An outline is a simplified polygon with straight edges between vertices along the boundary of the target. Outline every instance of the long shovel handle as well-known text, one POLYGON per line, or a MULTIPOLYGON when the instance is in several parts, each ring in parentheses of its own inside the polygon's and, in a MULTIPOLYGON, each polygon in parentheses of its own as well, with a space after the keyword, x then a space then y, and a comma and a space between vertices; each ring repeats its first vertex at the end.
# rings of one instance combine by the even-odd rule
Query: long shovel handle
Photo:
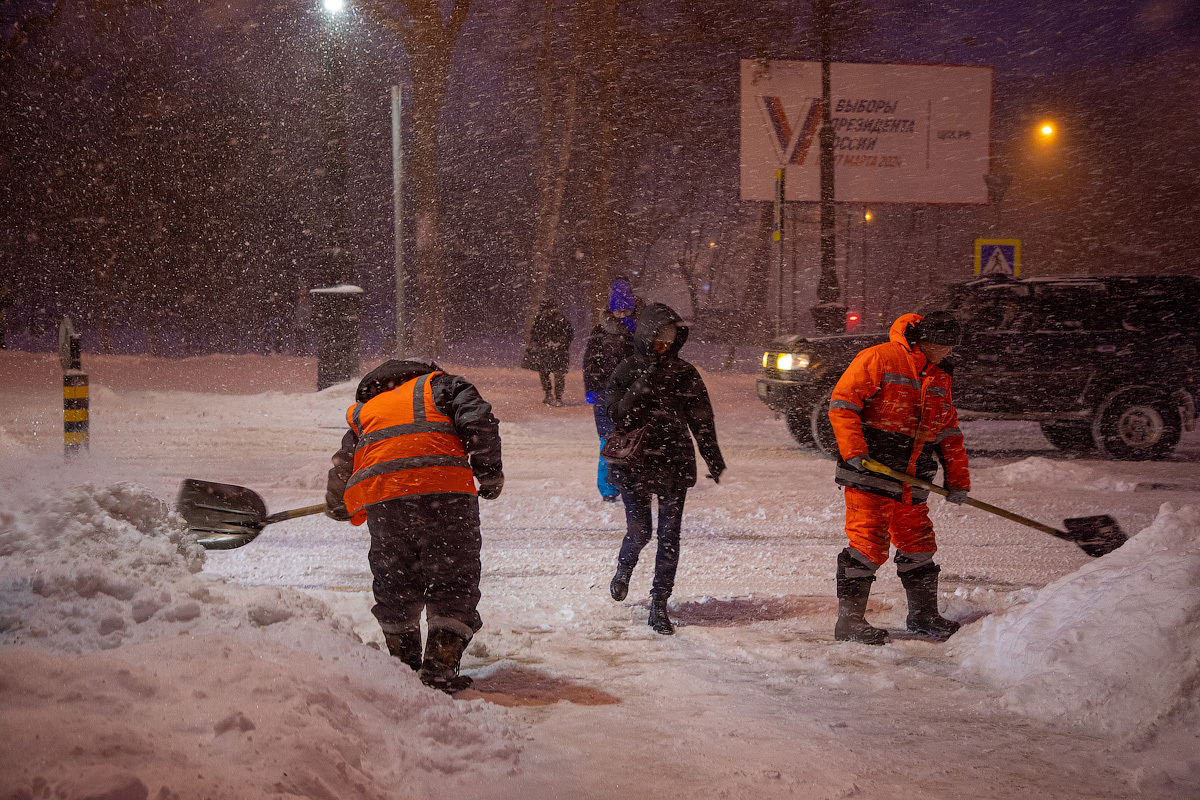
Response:
POLYGON ((321 504, 314 505, 278 512, 277 512, 266 517, 263 521, 264 525, 270 524, 306 516, 323 513, 326 509, 326 504, 321 504))
MULTIPOLYGON (((1065 532, 979 500, 968 497, 965 504, 1054 536, 1076 543, 1076 539, 1065 532)), ((863 458, 863 466, 868 470, 924 489, 943 496, 948 496, 949 490, 916 477, 901 473, 871 459, 863 458)))

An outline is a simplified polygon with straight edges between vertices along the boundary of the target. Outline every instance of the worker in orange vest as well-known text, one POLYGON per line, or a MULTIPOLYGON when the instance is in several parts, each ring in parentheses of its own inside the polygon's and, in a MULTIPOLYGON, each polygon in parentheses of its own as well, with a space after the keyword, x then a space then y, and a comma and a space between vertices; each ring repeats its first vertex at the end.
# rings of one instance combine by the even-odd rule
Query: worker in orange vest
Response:
POLYGON ((860 351, 833 388, 828 415, 836 435, 840 456, 834 481, 845 488, 847 546, 837 559, 838 616, 834 639, 881 646, 891 640, 887 631, 870 626, 863 617, 876 571, 887 560, 891 544, 896 547, 895 564, 908 598, 907 630, 944 642, 960 625, 939 615, 937 600, 939 566, 932 561, 937 547, 926 503, 927 491, 864 469, 863 458, 870 458, 900 472, 932 482, 941 461, 951 503, 965 503, 970 487, 968 461, 951 394, 951 366, 943 361, 960 339, 960 325, 951 313, 938 311, 928 315, 904 314, 891 325, 888 342, 860 351))
POLYGON ((445 373, 434 363, 389 360, 362 379, 346 416, 349 427, 328 474, 327 515, 357 525, 367 522, 371 537, 369 561, 373 576, 374 614, 380 623, 389 652, 418 672, 424 684, 451 693, 468 687, 471 678, 458 675, 462 652, 483 623, 478 613, 481 539, 478 498, 496 499, 504 484, 498 421, 475 387, 463 378, 445 373), (423 649, 419 621, 424 609, 429 633, 423 649))

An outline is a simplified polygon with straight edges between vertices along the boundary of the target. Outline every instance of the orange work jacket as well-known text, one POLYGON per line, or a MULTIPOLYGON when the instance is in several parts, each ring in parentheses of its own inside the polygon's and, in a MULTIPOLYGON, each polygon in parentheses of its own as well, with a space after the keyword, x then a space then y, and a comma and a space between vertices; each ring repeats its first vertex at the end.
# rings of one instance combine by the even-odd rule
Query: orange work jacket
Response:
POLYGON ((353 472, 346 485, 344 500, 353 524, 361 526, 366 520, 365 506, 403 496, 447 492, 477 494, 473 475, 463 442, 455 431, 451 418, 438 411, 432 397, 431 380, 439 371, 416 377, 396 388, 379 394, 364 403, 356 403, 347 410, 347 422, 358 438, 353 461, 353 472))
POLYGON ((970 482, 967 457, 952 398, 950 374, 937 365, 929 364, 922 353, 913 350, 906 337, 908 327, 920 321, 920 314, 904 314, 890 326, 889 342, 861 350, 838 381, 831 395, 829 417, 837 439, 841 458, 835 479, 837 483, 906 502, 924 502, 929 493, 872 473, 864 474, 846 466, 845 461, 856 456, 867 456, 895 470, 931 481, 936 474, 939 456, 945 470, 948 487, 969 490, 970 482))

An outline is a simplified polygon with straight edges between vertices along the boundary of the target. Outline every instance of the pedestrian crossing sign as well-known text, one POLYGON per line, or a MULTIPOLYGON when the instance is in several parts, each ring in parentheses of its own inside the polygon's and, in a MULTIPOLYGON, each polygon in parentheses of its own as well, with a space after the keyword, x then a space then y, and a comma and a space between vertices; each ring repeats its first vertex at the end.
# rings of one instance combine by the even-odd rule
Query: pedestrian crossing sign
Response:
POLYGON ((1020 239, 975 239, 974 275, 1003 275, 1009 277, 1020 277, 1020 239))

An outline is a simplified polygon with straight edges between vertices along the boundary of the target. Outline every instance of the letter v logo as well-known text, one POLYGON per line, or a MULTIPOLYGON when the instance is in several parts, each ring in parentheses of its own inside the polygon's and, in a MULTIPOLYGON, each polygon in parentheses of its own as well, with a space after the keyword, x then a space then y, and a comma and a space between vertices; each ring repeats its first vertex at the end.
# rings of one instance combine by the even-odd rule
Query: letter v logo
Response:
POLYGON ((793 131, 784 109, 781 96, 756 96, 758 105, 768 129, 780 164, 785 166, 792 164, 800 166, 805 163, 806 157, 821 120, 822 112, 822 104, 820 98, 810 98, 809 105, 803 124, 793 131))

